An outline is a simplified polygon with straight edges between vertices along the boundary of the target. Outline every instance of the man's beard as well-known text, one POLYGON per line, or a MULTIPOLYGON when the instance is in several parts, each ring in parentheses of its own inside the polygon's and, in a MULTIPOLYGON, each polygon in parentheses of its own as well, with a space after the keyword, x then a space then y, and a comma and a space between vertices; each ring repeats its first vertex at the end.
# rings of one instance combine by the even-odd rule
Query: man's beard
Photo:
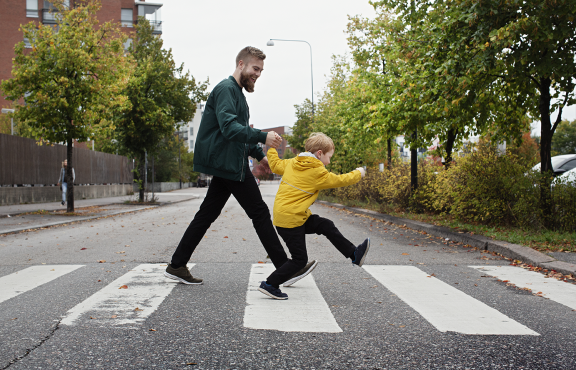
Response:
POLYGON ((255 83, 247 73, 241 72, 240 78, 240 82, 242 86, 246 89, 246 91, 250 93, 254 92, 254 87, 255 83))

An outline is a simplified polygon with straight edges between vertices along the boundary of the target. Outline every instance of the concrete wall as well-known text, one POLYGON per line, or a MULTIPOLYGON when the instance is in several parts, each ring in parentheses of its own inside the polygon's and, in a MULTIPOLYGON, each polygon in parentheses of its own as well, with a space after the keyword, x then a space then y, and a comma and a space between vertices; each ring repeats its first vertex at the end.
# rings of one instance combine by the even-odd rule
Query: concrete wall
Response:
MULTIPOLYGON (((147 184, 147 191, 150 192, 154 191, 155 192, 166 192, 180 189, 180 182, 154 182, 154 189, 151 182, 147 184)), ((183 189, 195 186, 195 183, 182 182, 182 189, 183 189)), ((138 192, 138 185, 134 184, 133 189, 134 193, 138 192)))
MULTIPOLYGON (((59 202, 62 200, 62 193, 58 186, 48 186, 46 187, 0 187, 0 206, 17 204, 36 203, 59 202)), ((132 184, 119 184, 115 185, 100 185, 78 186, 74 186, 74 198, 75 200, 100 198, 127 195, 132 191, 132 184)))

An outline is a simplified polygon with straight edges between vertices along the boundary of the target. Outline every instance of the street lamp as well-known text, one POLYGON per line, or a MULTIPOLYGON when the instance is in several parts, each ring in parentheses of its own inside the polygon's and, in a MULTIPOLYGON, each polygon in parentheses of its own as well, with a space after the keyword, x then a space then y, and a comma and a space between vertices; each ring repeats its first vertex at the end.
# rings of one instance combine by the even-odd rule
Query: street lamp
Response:
POLYGON ((311 67, 311 75, 312 105, 312 113, 314 116, 314 112, 313 83, 313 78, 312 57, 312 50, 311 45, 307 41, 301 40, 295 40, 275 39, 271 39, 267 42, 267 46, 274 46, 274 41, 278 41, 297 42, 302 42, 307 43, 310 49, 311 67))
MULTIPOLYGON (((13 113, 16 111, 13 109, 2 108, 1 111, 1 112, 5 114, 9 113, 13 113)), ((14 135, 13 118, 12 116, 11 119, 11 135, 14 135)))

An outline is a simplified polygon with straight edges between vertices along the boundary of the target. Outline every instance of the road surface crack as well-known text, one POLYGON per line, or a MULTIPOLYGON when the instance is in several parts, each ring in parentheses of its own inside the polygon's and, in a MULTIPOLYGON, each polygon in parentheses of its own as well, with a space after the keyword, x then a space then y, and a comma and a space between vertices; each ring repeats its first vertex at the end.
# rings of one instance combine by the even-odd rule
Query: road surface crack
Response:
POLYGON ((61 319, 54 325, 53 325, 49 332, 45 337, 41 339, 39 343, 30 348, 26 349, 24 354, 16 357, 9 361, 7 365, 4 367, 0 369, 0 370, 4 370, 9 368, 9 367, 25 358, 30 354, 36 349, 43 345, 46 341, 50 339, 59 328, 60 323, 62 319, 61 319))

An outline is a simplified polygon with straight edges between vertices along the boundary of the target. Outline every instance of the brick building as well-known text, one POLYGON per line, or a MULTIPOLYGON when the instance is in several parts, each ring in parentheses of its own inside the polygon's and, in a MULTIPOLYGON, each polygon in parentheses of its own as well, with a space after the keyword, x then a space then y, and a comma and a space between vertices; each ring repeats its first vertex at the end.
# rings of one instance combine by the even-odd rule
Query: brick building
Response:
MULTIPOLYGON (((54 13, 49 11, 54 8, 48 0, 0 0, 0 49, 0 80, 11 79, 12 60, 15 56, 14 47, 18 42, 25 41, 19 27, 32 21, 43 24, 55 24, 54 13)), ((138 16, 144 16, 154 27, 154 34, 162 34, 162 26, 160 9, 163 5, 150 2, 129 0, 101 0, 101 8, 97 15, 99 22, 116 21, 122 23, 122 28, 126 33, 131 33, 138 16)), ((4 96, 0 96, 0 108, 11 108, 13 102, 5 100, 4 96)), ((74 0, 64 0, 70 6, 74 6, 74 0)))

